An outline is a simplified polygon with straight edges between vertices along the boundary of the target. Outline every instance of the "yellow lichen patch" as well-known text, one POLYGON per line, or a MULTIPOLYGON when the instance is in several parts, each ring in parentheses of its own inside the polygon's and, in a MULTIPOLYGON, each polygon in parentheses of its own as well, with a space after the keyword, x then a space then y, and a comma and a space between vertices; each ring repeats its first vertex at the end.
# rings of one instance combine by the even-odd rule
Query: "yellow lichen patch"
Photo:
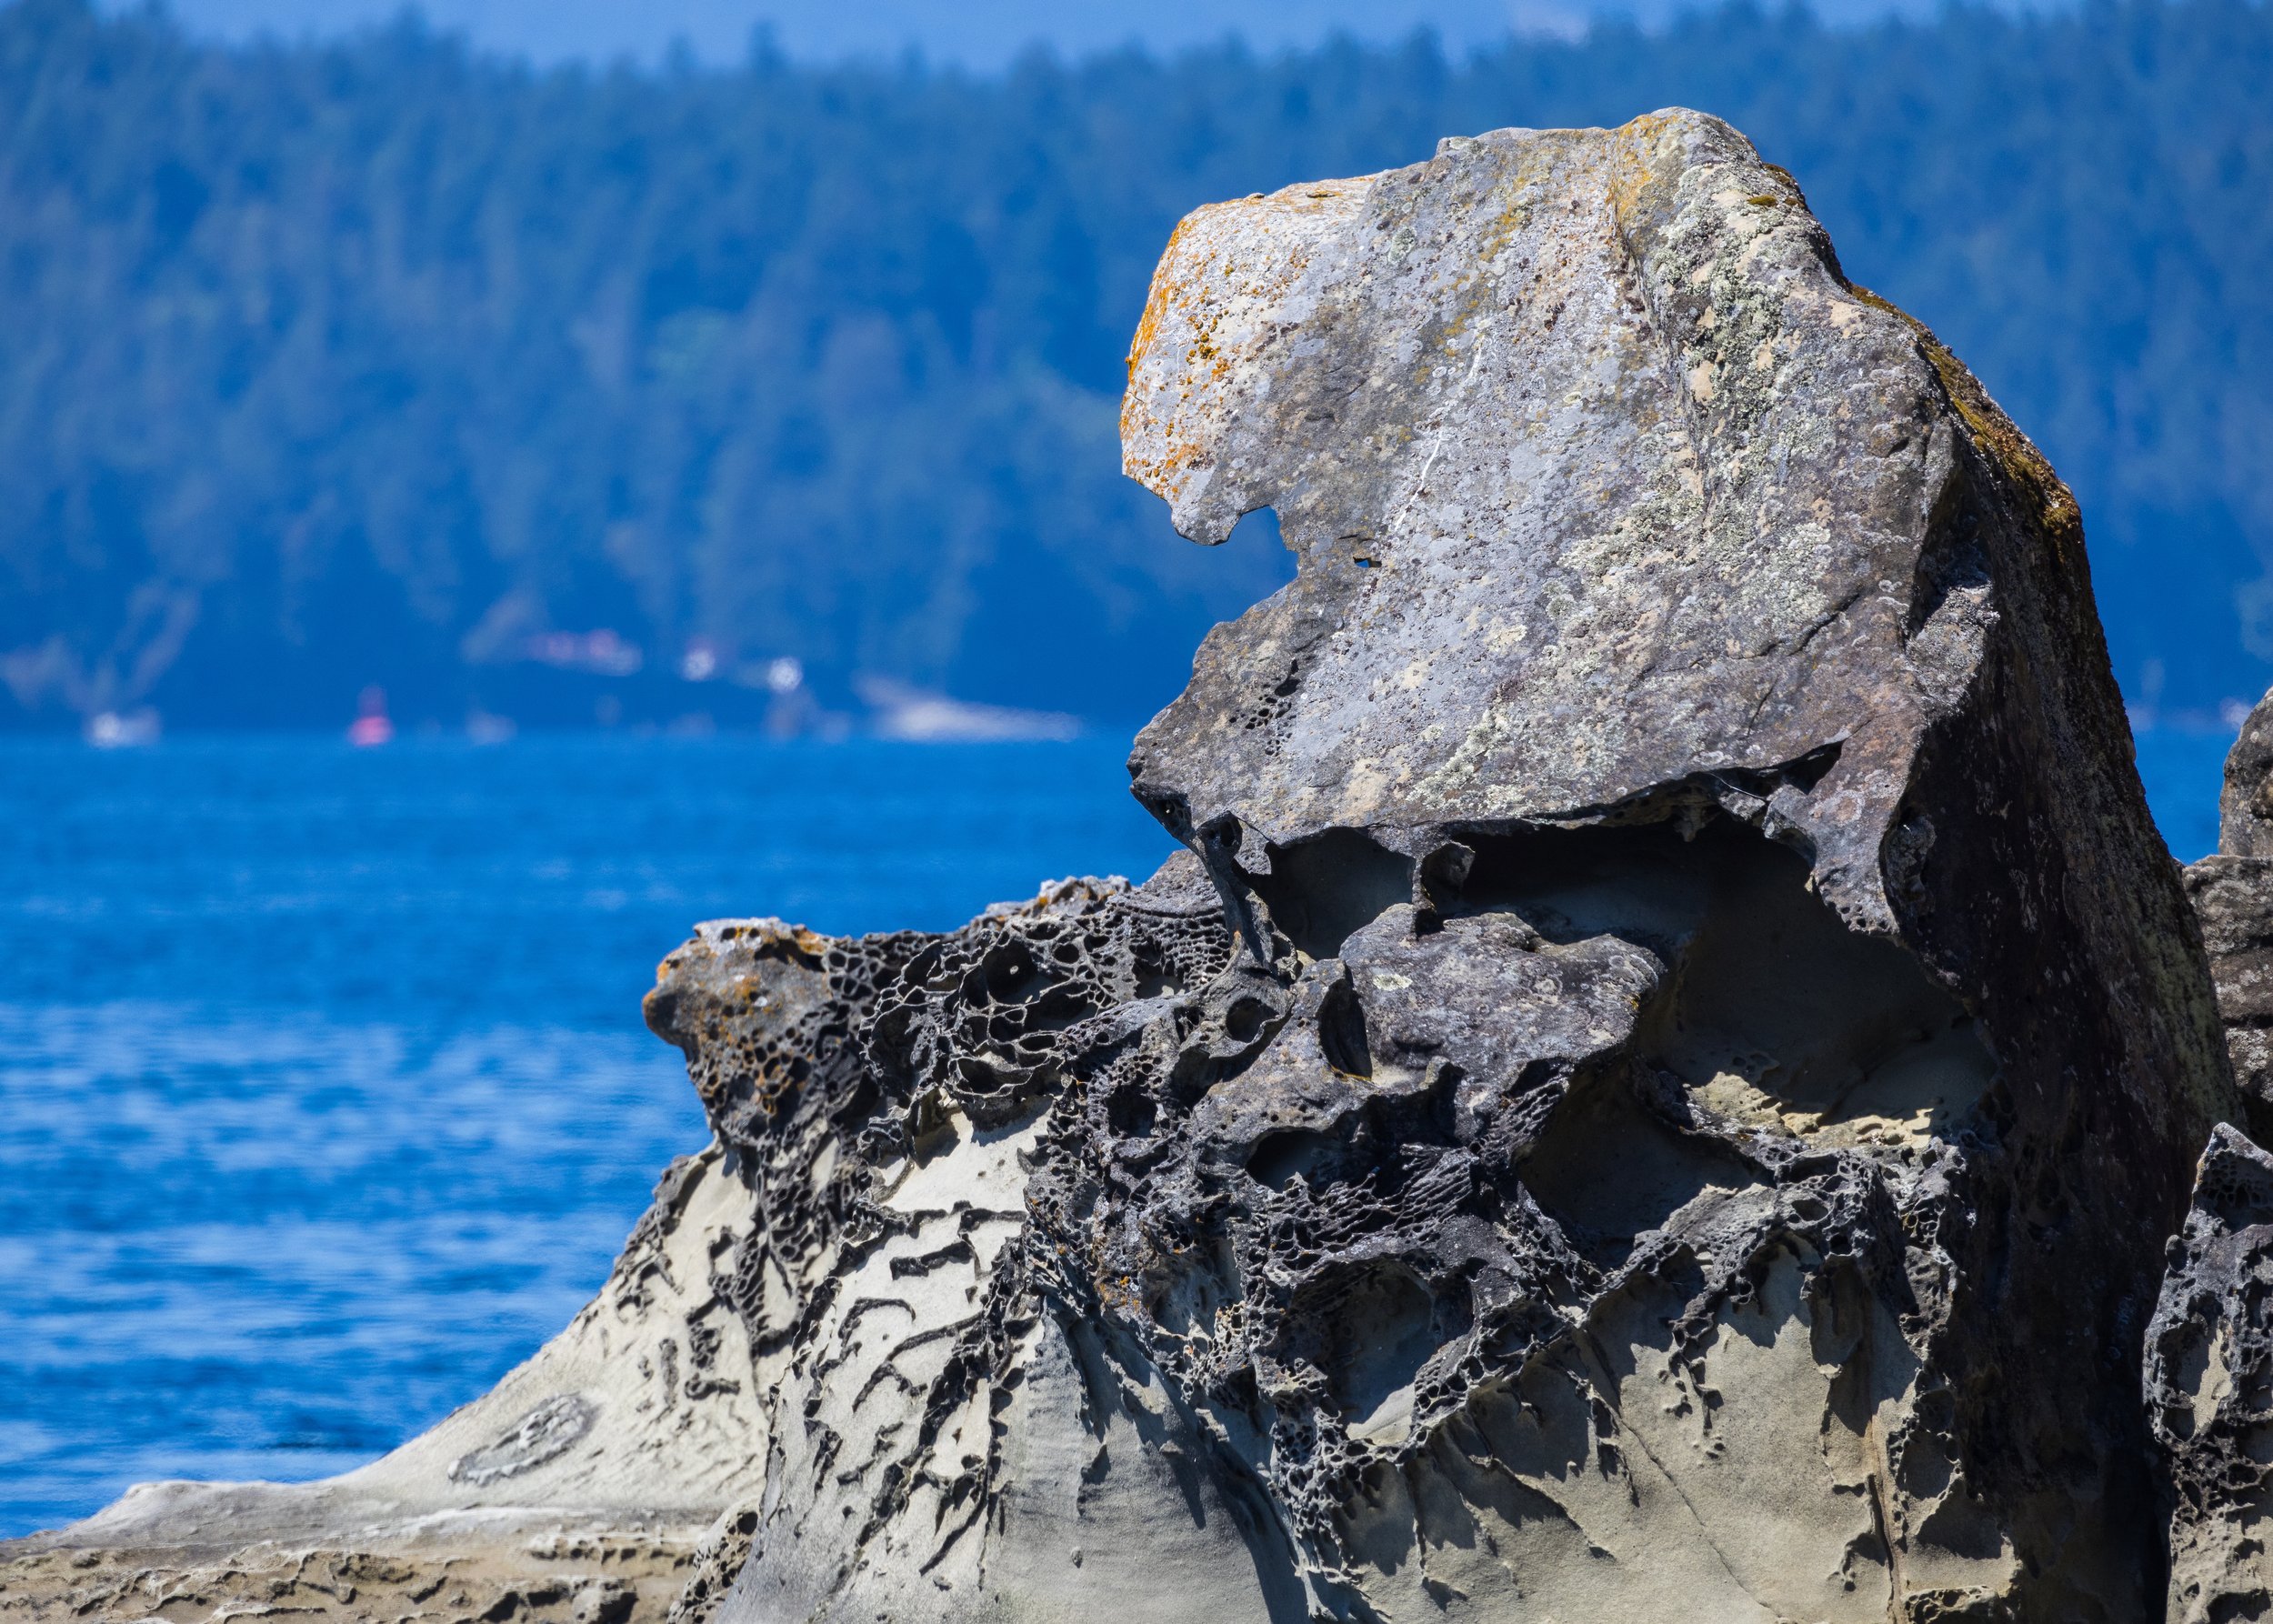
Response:
POLYGON ((1121 416, 1124 472, 1172 501, 1212 461, 1225 410, 1254 348, 1277 332, 1290 300, 1297 299, 1318 243, 1328 236, 1319 219, 1363 196, 1369 178, 1310 185, 1198 209, 1180 222, 1157 268, 1127 359, 1128 383, 1121 416))
POLYGON ((1346 780, 1340 802, 1343 810, 1354 818, 1362 817, 1377 808, 1392 782, 1379 762, 1365 759, 1353 765, 1346 780))
MULTIPOLYGON (((726 925, 718 931, 721 944, 746 943, 756 957, 801 959, 816 967, 825 957, 830 939, 801 925, 788 924, 777 918, 766 917, 726 925)), ((655 976, 659 985, 681 967, 686 948, 683 947, 659 962, 655 976)))
POLYGON ((1847 1115, 1795 1108, 1734 1072, 1720 1072, 1693 1092, 1699 1104, 1732 1123, 1788 1135, 1811 1142, 1847 1148, 1923 1148, 1929 1144, 1948 1114, 1939 1099, 1921 1102, 1909 1108, 1892 1112, 1864 1111, 1847 1115))
POLYGON ((1616 218, 1623 228, 1647 189, 1658 179, 1650 148, 1676 122, 1665 115, 1652 114, 1637 117, 1616 131, 1611 147, 1612 162, 1608 181, 1608 191, 1616 218))
POLYGON ((1140 357, 1151 350, 1168 296, 1167 287, 1172 267, 1179 263, 1179 247, 1190 220, 1187 218, 1174 227, 1150 284, 1147 303, 1141 314, 1125 363, 1132 379, 1140 357))

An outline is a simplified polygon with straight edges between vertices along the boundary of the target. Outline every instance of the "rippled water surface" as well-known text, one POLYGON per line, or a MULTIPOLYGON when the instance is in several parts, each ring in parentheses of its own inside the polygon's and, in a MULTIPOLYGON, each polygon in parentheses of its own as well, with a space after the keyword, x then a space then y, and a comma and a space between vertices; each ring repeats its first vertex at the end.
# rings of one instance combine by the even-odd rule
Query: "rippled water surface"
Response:
MULTIPOLYGON (((205 740, 109 755, 56 743, 0 743, 0 1534, 65 1521, 153 1476, 319 1476, 361 1462, 476 1394, 566 1320, 598 1282, 663 1164, 705 1137, 676 1054, 645 1033, 636 1007, 656 963, 701 917, 771 912, 835 932, 950 925, 1065 872, 1147 873, 1168 843, 1126 794, 1122 740, 1022 746, 796 746, 599 737, 521 740, 488 750, 436 742, 359 753, 319 740, 205 740)), ((2173 849, 2189 858, 2213 846, 2220 738, 2147 734, 2139 761, 2173 849)))
POLYGON ((322 740, 194 740, 107 755, 65 744, 0 744, 0 1534, 65 1521, 152 1476, 319 1476, 359 1463, 475 1395, 566 1321, 599 1281, 666 1160, 705 1138, 677 1054, 644 1031, 637 1007, 656 963, 700 917, 772 912, 833 931, 949 925, 1067 871, 1147 873, 1169 846, 1126 792, 1125 740, 1016 746, 794 746, 600 738, 521 739, 492 750, 436 742, 359 753, 322 740))

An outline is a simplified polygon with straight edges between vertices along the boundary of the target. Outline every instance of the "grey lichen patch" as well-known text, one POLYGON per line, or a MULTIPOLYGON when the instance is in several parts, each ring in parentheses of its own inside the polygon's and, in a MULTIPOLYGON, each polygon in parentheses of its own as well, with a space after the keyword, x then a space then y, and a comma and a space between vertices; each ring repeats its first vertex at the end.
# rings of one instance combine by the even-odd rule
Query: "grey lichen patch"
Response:
POLYGON ((498 1439, 453 1459, 446 1473, 450 1480, 481 1488, 526 1472, 565 1453, 590 1431, 596 1412, 595 1405, 579 1394, 557 1394, 535 1407, 498 1439))
MULTIPOLYGON (((1139 741, 1139 794, 1186 797, 1195 827, 1226 813, 1280 844, 1317 827, 1537 817, 1618 800, 1698 765, 1760 768, 1844 740, 1848 757, 1826 797, 1797 808, 1822 848, 1879 834, 1837 797, 1851 782, 1885 806, 1901 788, 1867 777, 1880 755, 1908 753, 1928 711, 1900 660, 1929 485, 1949 474, 1932 456, 1940 388, 1908 324, 1848 291, 1818 226, 1731 131, 1695 115, 1666 115, 1615 132, 1501 132, 1447 148, 1432 164, 1374 178, 1359 203, 1320 211, 1291 191, 1201 211, 1178 228, 1132 354, 1126 466, 1168 498, 1186 534, 1217 541, 1243 510, 1271 505, 1305 563, 1297 585, 1204 648, 1192 688, 1139 741), (1287 649, 1294 690, 1266 697, 1258 648, 1287 649), (1378 566, 1361 574, 1330 566, 1356 536, 1378 566), (1419 248, 1381 251, 1391 224, 1413 226, 1419 248), (1240 724, 1260 704, 1278 716, 1261 734, 1240 724)), ((1874 875, 1826 863, 1824 877, 1878 914, 1874 875)))

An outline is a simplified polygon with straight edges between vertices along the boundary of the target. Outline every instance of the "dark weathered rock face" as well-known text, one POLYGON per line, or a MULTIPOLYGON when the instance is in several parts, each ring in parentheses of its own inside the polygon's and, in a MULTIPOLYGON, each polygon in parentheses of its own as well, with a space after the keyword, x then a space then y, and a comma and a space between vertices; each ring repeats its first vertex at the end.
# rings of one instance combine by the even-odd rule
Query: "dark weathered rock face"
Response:
POLYGON ((859 1264, 807 1263, 832 1288, 793 1336, 792 1369, 748 1564, 721 1616, 992 1615, 1132 1593, 1172 1614, 1635 1618, 2145 1617, 2158 1605, 2160 1559, 2135 1354, 2200 1144, 2232 1099, 2193 927, 2136 786, 2066 492, 1953 359, 1902 316, 1847 286, 1790 183, 1712 120, 1674 114, 1612 133, 1507 134, 1457 144, 1419 169, 1203 210, 1178 230, 1132 358, 1127 457, 1203 541, 1271 503, 1303 561, 1296 584, 1207 642, 1189 689, 1138 741, 1136 789, 1197 857, 1125 896, 1092 888, 916 950, 855 1031, 861 1117, 802 1143, 854 1189, 906 1191, 1001 1168, 1017 1209, 924 1197, 935 1216, 1002 1210, 1000 1246, 916 1230, 859 1264), (1127 1591, 1094 1565, 1169 1529, 1214 1533, 1127 1591), (886 1275, 970 1268, 951 1331, 886 1275), (1142 922, 1174 917, 1193 947, 1173 961, 1142 922), (1096 1452, 1068 1479, 1059 1416, 1096 1452))
POLYGON ((2255 1136, 2273 1138, 2273 858, 2218 854, 2188 867, 2186 888, 2197 909, 2213 971, 2232 1065, 2255 1136))
POLYGON ((2169 1243, 2168 1273, 2148 1340, 2145 1376, 2149 1419, 2165 1481, 2170 1564, 2168 1616, 2176 1624, 2216 1624, 2264 1616, 2273 1602, 2273 1352, 2267 1307, 2273 1298, 2273 1160, 2258 1145, 2273 1139, 2273 694, 2251 713, 2228 758, 2221 803, 2221 851, 2187 867, 2185 887, 2198 914, 2244 1114, 2257 1143, 2231 1127, 2220 1127, 2205 1153, 2185 1230, 2169 1243))
POLYGON ((2168 1617, 2172 1624, 2217 1624, 2265 1616, 2273 1574, 2266 1540, 2273 1527, 2273 1327, 2267 1311, 2273 1296, 2273 1158, 2232 1127, 2219 1127, 2202 1159, 2194 1203, 2182 1234, 2169 1243, 2169 1270, 2148 1338, 2145 1379, 2152 1431, 2168 1474, 2170 1575, 2168 1617))
POLYGON ((1099 1325, 1066 1311, 1065 1281, 1094 1277, 1032 1219, 1033 1183, 1066 1147, 1112 1134, 1142 1102, 1093 1078, 1093 1062, 1162 1020, 1245 1033, 1211 1041, 1253 1048, 1219 899, 1188 857, 1132 890, 1124 881, 1067 881, 951 934, 824 941, 767 923, 712 926, 668 962, 647 1007, 651 1025, 683 1047, 723 1138, 756 1174, 767 1220, 737 1258, 738 1298, 768 1378, 768 1446, 738 1516, 749 1532, 681 1616, 755 1619, 1085 1618, 1108 1596, 1115 1614, 1140 1620, 1278 1619, 1272 1598, 1297 1594, 1270 1514, 1251 1480, 1221 1470, 1187 1404, 1099 1325))
MULTIPOLYGON (((1137 741, 1135 790, 1188 847, 1147 882, 1069 880, 952 933, 830 940, 771 920, 710 924, 665 965, 647 1017, 685 1052, 746 1214, 699 1235, 660 1207, 647 1245, 670 1258, 681 1402, 736 1384, 743 1470, 703 1479, 718 1516, 673 1611, 682 1620, 1090 1619, 1623 1620, 2148 1619, 2163 1608, 2164 1549, 2140 1358, 2165 1358, 2151 1424, 2166 1446, 2188 1354, 2145 1333, 2203 1144, 2237 1105, 2195 923, 2147 814, 2092 607, 2074 503, 2035 452, 1931 336, 1846 280, 1794 185, 1716 120, 1672 112, 1615 131, 1495 133, 1408 169, 1200 210, 1170 243, 1131 359, 1126 461, 1201 541, 1269 504, 1302 560, 1296 583, 1207 641, 1188 690, 1137 741)), ((623 1402, 591 1377, 455 1460, 507 1461, 623 1402)))
MULTIPOLYGON (((1343 1278, 1401 1297, 1415 1331, 1414 1430, 1385 1439, 1346 1400, 1273 1429, 1270 1452, 1317 1567, 1370 1594, 1415 1583, 1404 1548, 1458 1543, 1433 1505, 1478 1502, 1444 1451, 1505 1461, 1467 1429, 1548 1372, 1574 1407, 1616 1416, 1629 1503, 1660 1479, 1701 1526, 1654 1525, 1651 1566, 1683 1547, 1777 1611, 1815 1618, 1980 1606, 2046 1617, 2140 1617, 2153 1568, 2128 1348, 2207 1128, 2229 1105, 2189 922, 2138 791, 2090 603, 2074 505, 2032 449, 1930 336, 1847 283, 1793 186, 1722 125, 1675 114, 1607 133, 1509 133, 1447 145, 1420 169, 1203 210, 1178 231, 1140 337, 1125 420, 1130 468, 1168 497, 1187 535, 1217 541, 1243 510, 1272 504, 1303 564, 1297 582, 1205 645, 1189 690, 1138 740, 1136 792, 1202 853, 1299 1004, 1347 984, 1377 1062, 1367 1108, 1401 1087, 1441 1099, 1435 1163, 1462 1168, 1425 1239, 1338 1200, 1343 1278), (1730 1428, 1772 1379, 1722 1372, 1807 1328, 1771 1414, 1821 1428, 1821 1457, 1730 1428), (1527 975, 1557 984, 1549 1021, 1509 993, 1527 975), (1482 1026, 1497 1052, 1469 1050, 1447 1029, 1482 1026)), ((1250 1122, 1347 1144, 1364 1112, 1274 1050, 1194 1114, 1195 1160, 1237 1161, 1250 1122)), ((1526 1484, 1614 1554, 1619 1538, 1538 1475, 1526 1484)), ((1217 1272, 1227 1282, 1287 1270, 1259 1255, 1217 1272)), ((1261 1326, 1263 1348, 1301 1334, 1299 1314, 1261 1326)), ((1335 1261, 1297 1272, 1328 1291, 1335 1261)))
POLYGON ((2220 851, 2188 867, 2185 887, 2198 916, 2213 973, 2233 1069, 2242 1093, 2251 1132, 2259 1142, 2273 1142, 2273 695, 2268 695, 2249 715, 2227 760, 2221 800, 2220 851))

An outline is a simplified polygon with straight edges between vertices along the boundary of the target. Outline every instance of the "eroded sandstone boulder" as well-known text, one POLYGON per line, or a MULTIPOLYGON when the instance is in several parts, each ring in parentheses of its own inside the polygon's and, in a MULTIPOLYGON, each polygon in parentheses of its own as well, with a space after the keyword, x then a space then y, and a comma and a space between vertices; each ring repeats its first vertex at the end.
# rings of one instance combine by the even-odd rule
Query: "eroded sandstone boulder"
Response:
MULTIPOLYGON (((1138 740, 1136 793, 1206 858, 1297 1011, 1346 996, 1355 1066, 1294 1058, 1304 1019, 1193 1111, 1188 1158, 1250 1176, 1100 1204, 1154 1218, 1165 1200, 1236 1237, 1227 1261, 1134 1248, 1168 1305, 1206 1288, 1242 1306, 1232 1366, 1257 1370, 1268 1432, 1217 1408, 1233 1450, 1267 1462, 1324 1601, 1397 1612, 1449 1590, 1499 1594, 1493 1617, 1645 1616, 1677 1586, 1689 1616, 2138 1618, 2151 1613, 2158 1560, 2128 1348, 2208 1127, 2232 1107, 2191 924, 2139 795, 2090 599, 2073 501, 1962 367, 1917 326, 1847 282, 1793 185, 1713 121, 1675 113, 1607 133, 1510 133, 1447 145, 1427 166, 1202 210, 1169 247, 1131 366, 1127 461, 1204 542, 1268 504, 1303 564, 1297 582, 1204 645, 1190 688, 1138 740), (1411 1339, 1370 1386, 1279 1384, 1271 1368, 1331 1370, 1303 1341, 1343 1297, 1411 1339), (1280 1252, 1286 1193, 1334 1226, 1335 1246, 1280 1252), (1387 1098, 1435 1101, 1427 1128, 1380 1135, 1387 1098), (1297 1143, 1338 1176, 1271 1179, 1297 1143), (1367 1407, 1377 1387, 1406 1394, 1410 1421, 1367 1407), (1434 1198, 1362 1198, 1393 1176, 1434 1198)), ((1177 1328, 1148 1305, 1135 1334, 1177 1328)))
MULTIPOLYGON (((2166 1258, 2213 1125, 2238 1110, 2198 933, 2138 785, 2090 596, 2076 506, 2040 457, 1932 336, 1847 279, 1794 183, 1715 119, 1673 111, 1612 131, 1493 133, 1407 169, 1201 209, 1170 242, 1131 356, 1126 461, 1201 542, 1268 505, 1301 561, 1295 583, 1206 641, 1189 688, 1137 740, 1134 788, 1186 848, 1147 881, 1068 880, 952 933, 830 939, 770 920, 710 924, 665 965, 647 1018, 685 1052, 717 1139, 703 1177, 729 1198, 716 1225, 662 1210, 681 1371, 734 1384, 741 1464, 701 1479, 711 1533, 686 1559, 674 1616, 686 1619, 1779 1620, 2151 1619, 2164 1608, 2163 1473, 2139 1378, 2166 1258)), ((484 1417, 492 1437, 426 1455, 430 1493, 544 1447, 579 1403, 595 1434, 632 1398, 661 1320, 591 1373, 484 1417)))

